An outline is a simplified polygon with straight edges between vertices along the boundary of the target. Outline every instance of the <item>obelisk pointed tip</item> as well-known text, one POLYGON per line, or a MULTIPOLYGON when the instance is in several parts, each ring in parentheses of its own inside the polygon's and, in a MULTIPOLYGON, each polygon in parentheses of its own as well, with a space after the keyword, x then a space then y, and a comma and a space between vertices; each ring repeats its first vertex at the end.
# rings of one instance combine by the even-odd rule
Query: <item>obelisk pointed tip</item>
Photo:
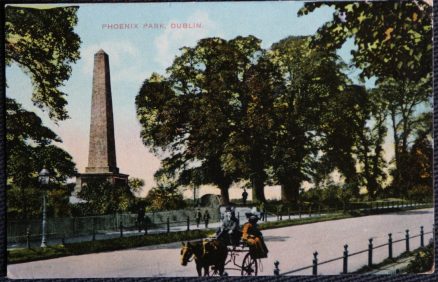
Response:
POLYGON ((107 55, 103 49, 101 49, 95 54, 98 55, 103 54, 107 55))

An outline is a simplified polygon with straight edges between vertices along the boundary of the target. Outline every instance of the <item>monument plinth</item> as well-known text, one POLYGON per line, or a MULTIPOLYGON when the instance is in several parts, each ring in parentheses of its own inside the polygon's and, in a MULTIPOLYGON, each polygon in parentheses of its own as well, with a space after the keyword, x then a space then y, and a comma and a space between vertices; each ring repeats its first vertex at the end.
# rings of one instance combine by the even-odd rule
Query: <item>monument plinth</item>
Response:
POLYGON ((108 56, 103 50, 99 50, 94 56, 93 84, 92 91, 92 100, 91 113, 89 146, 88 165, 85 169, 85 173, 77 175, 76 187, 79 188, 86 184, 86 182, 92 179, 104 179, 112 183, 127 183, 128 175, 119 173, 116 160, 116 156, 114 130, 114 126, 111 89, 109 60, 108 56))

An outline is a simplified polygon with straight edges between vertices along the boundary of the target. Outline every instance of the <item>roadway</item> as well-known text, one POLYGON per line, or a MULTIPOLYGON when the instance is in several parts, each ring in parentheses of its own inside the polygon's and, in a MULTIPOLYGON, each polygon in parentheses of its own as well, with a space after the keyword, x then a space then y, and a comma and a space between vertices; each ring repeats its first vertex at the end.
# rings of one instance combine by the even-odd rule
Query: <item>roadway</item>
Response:
MULTIPOLYGON (((349 253, 368 249, 368 238, 373 238, 374 246, 387 243, 388 239, 388 233, 392 233, 392 237, 394 241, 405 238, 405 230, 409 228, 411 236, 419 234, 420 226, 424 226, 424 232, 431 232, 433 225, 433 209, 421 209, 394 213, 353 218, 273 229, 263 231, 266 243, 270 251, 268 258, 263 260, 259 275, 273 275, 274 261, 279 260, 280 273, 311 265, 314 251, 318 251, 318 258, 319 262, 342 256, 345 244, 349 245, 349 253)), ((8 277, 16 279, 21 278, 27 279, 46 278, 97 278, 120 277, 135 277, 192 276, 196 275, 194 262, 189 263, 187 267, 180 266, 180 242, 175 243, 143 247, 125 250, 65 257, 61 258, 10 265, 8 267, 8 277)), ((319 266, 317 274, 339 274, 342 270, 342 259, 337 261, 319 266)), ((368 256, 366 252, 349 258, 348 271, 353 271, 367 264, 368 256)), ((388 257, 388 246, 374 250, 373 260, 376 264, 388 257)), ((393 244, 393 256, 397 256, 405 250, 405 241, 393 244)), ((420 237, 410 239, 411 250, 419 247, 420 237)), ((306 269, 293 275, 311 275, 311 269, 306 269)), ((424 236, 426 245, 433 234, 429 234, 424 236)), ((228 271, 228 275, 241 275, 236 271, 228 271)))

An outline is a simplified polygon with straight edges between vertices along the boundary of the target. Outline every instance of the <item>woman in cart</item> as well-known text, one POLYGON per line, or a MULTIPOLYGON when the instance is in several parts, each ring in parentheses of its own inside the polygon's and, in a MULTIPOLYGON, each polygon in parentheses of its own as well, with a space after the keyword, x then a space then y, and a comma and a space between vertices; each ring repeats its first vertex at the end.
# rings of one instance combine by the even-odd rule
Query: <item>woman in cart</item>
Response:
POLYGON ((264 242, 262 234, 258 228, 257 222, 259 219, 257 215, 253 213, 247 213, 248 222, 243 225, 242 230, 242 241, 248 244, 250 248, 250 252, 253 258, 266 258, 268 253, 268 249, 264 242))

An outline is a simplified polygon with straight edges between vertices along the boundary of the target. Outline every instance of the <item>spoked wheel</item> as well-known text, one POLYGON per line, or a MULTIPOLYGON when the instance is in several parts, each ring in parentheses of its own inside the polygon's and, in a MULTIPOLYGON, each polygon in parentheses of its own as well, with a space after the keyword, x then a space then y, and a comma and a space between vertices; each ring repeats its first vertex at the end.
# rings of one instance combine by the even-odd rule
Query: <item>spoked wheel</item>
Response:
POLYGON ((248 251, 243 260, 242 265, 241 275, 244 276, 257 276, 258 270, 258 264, 256 259, 252 258, 252 257, 248 251))

